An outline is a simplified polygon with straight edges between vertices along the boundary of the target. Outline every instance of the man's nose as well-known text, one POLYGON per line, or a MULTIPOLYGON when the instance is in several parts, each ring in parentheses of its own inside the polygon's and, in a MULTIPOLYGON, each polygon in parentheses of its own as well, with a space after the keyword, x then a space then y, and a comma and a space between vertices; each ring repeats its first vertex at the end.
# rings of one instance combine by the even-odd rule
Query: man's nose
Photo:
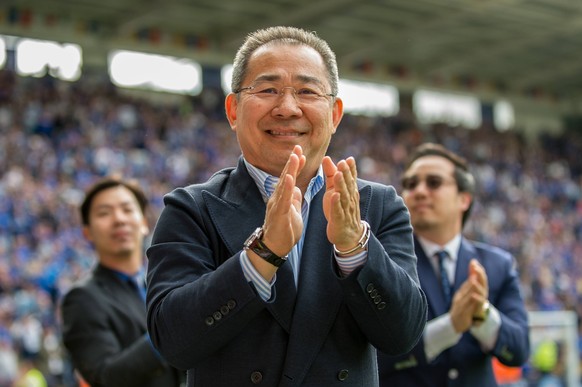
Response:
POLYGON ((124 222, 127 220, 128 216, 123 210, 117 210, 113 212, 114 218, 114 220, 117 222, 124 222))
POLYGON ((288 116, 296 116, 302 114, 302 110, 299 102, 296 96, 295 89, 289 87, 281 88, 280 94, 275 107, 274 111, 277 115, 288 116))
POLYGON ((425 193, 429 190, 428 189, 425 178, 421 180, 420 179, 413 189, 411 189, 412 192, 419 193, 425 193))

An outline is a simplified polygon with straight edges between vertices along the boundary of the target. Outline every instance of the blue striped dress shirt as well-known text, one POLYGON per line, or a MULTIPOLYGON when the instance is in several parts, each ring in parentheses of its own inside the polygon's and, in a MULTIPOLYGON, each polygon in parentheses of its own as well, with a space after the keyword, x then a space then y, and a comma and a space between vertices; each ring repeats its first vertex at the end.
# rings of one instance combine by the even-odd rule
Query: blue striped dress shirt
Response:
MULTIPOLYGON (((288 255, 288 262, 291 266, 293 271, 296 286, 297 286, 304 239, 309 217, 309 210, 311 201, 315 196, 324 186, 324 179, 321 165, 317 174, 311 181, 306 191, 302 205, 303 233, 299 241, 293 248, 288 255)), ((241 264, 245 276, 248 281, 253 283, 262 299, 266 301, 271 298, 271 289, 276 280, 276 274, 270 283, 260 275, 251 263, 244 249, 240 256, 241 264)), ((245 164, 250 175, 255 182, 265 202, 267 202, 274 190, 279 178, 272 176, 261 170, 253 166, 244 159, 245 164)), ((362 265, 367 261, 367 250, 352 257, 346 258, 335 257, 341 272, 345 276, 349 275, 353 270, 362 265)))

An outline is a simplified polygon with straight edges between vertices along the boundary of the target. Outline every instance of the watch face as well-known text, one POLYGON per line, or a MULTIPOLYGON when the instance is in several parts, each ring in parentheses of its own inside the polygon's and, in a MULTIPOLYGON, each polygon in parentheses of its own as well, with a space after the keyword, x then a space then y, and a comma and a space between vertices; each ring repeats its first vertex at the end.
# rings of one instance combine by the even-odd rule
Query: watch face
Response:
POLYGON ((266 261, 277 267, 279 267, 287 261, 287 257, 280 257, 275 254, 265 245, 260 241, 263 235, 263 231, 262 227, 259 227, 248 237, 244 244, 244 249, 251 250, 255 253, 260 257, 266 261))
POLYGON ((259 227, 248 237, 244 244, 244 247, 248 249, 249 248, 250 248, 254 241, 255 243, 262 235, 262 227, 259 227))

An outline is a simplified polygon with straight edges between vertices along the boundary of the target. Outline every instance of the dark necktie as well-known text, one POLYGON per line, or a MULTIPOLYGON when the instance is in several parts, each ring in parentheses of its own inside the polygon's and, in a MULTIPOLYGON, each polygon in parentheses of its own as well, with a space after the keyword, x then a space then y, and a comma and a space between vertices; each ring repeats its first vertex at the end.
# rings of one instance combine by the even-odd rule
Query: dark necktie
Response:
POLYGON ((436 253, 438 260, 441 286, 443 293, 445 301, 448 307, 450 307, 451 301, 451 295, 452 291, 451 286, 447 272, 444 266, 444 261, 448 256, 447 251, 440 251, 436 253))
POLYGON ((129 277, 128 281, 132 287, 136 290, 144 302, 145 302, 146 298, 146 293, 145 284, 143 280, 143 277, 139 276, 135 276, 133 277, 129 277))

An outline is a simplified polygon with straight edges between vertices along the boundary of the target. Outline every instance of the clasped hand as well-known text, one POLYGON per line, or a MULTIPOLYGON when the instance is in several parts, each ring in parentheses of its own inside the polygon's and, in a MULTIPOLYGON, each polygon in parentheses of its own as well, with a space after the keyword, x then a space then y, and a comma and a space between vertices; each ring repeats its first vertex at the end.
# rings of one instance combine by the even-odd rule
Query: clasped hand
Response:
POLYGON ((473 323, 473 316, 479 313, 488 298, 488 281, 486 272, 484 268, 476 259, 471 259, 469 266, 469 274, 467 279, 454 294, 450 311, 451 321, 456 332, 461 333, 466 331, 472 327, 473 323))
MULTIPOLYGON (((326 179, 326 190, 323 200, 324 215, 328 222, 326 231, 328 240, 340 250, 348 250, 356 246, 364 230, 361 220, 359 202, 359 193, 356 180, 357 172, 355 159, 351 157, 334 164, 330 157, 326 156, 323 160, 322 166, 326 179)), ((303 230, 303 222, 301 214, 301 209, 303 197, 301 191, 296 184, 297 178, 307 161, 300 146, 296 144, 280 176, 280 180, 276 187, 267 204, 265 220, 263 241, 277 255, 284 256, 288 254, 301 237, 303 230)))

